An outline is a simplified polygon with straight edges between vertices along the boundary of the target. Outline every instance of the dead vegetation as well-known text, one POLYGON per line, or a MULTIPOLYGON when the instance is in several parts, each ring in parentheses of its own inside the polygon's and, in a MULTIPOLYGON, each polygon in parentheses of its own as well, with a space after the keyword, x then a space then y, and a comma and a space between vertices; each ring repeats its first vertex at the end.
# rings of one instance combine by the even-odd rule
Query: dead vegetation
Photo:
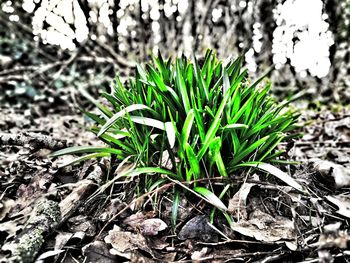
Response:
MULTIPOLYGON (((303 117, 312 123, 304 128, 305 137, 288 146, 290 156, 301 163, 297 166, 291 166, 287 172, 300 184, 307 189, 308 194, 299 192, 275 179, 256 174, 243 175, 231 182, 237 191, 230 201, 229 210, 235 219, 234 225, 229 229, 219 215, 213 224, 209 224, 209 212, 203 202, 195 202, 195 197, 180 202, 179 221, 174 234, 171 230, 170 223, 171 202, 165 198, 154 204, 154 197, 167 187, 171 187, 171 183, 138 198, 133 193, 133 182, 124 181, 104 186, 110 166, 109 160, 91 161, 70 168, 56 169, 57 164, 46 158, 49 151, 31 144, 18 145, 10 140, 1 145, 0 166, 1 199, 0 214, 1 256, 3 262, 33 262, 34 258, 39 261, 78 262, 236 262, 346 262, 350 256, 348 245, 350 240, 349 229, 350 208, 349 189, 350 180, 349 165, 349 112, 345 109, 337 113, 305 111, 303 117)), ((22 119, 26 126, 20 130, 25 134, 39 129, 52 130, 55 136, 78 145, 86 143, 87 138, 75 124, 80 119, 67 112, 43 123, 46 127, 39 127, 35 119, 22 119), (64 121, 71 124, 65 129, 64 121)), ((10 112, 1 121, 0 125, 7 134, 16 134, 21 126, 11 122, 21 123, 21 113, 2 108, 2 112, 10 112)), ((130 167, 119 167, 119 172, 130 167)))

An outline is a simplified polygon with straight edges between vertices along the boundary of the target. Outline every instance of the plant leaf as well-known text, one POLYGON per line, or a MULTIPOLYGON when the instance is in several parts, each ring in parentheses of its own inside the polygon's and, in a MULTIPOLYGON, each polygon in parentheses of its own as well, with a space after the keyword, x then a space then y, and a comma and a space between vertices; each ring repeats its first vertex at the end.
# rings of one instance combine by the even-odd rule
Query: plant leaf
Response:
MULTIPOLYGON (((195 176, 195 180, 199 178, 200 178, 200 173, 201 171, 198 159, 194 152, 192 147, 187 143, 186 143, 185 147, 187 158, 190 164, 191 170, 195 176)), ((189 181, 193 178, 187 178, 187 181, 189 181)))
POLYGON ((158 120, 146 117, 138 116, 130 116, 130 118, 133 122, 141 124, 152 127, 157 128, 164 131, 166 129, 165 127, 165 123, 158 120))
POLYGON ((82 156, 75 159, 67 162, 59 166, 59 168, 63 168, 63 167, 75 164, 80 162, 83 161, 91 159, 103 157, 107 157, 110 156, 110 153, 107 153, 104 152, 100 153, 93 153, 82 156))
POLYGON ((85 153, 95 153, 99 152, 100 153, 117 154, 121 154, 123 152, 120 150, 116 149, 107 147, 89 146, 72 146, 74 147, 70 147, 60 150, 59 150, 50 154, 49 156, 54 157, 70 154, 85 153))
MULTIPOLYGON (((201 149, 198 154, 199 161, 200 160, 201 160, 209 146, 210 142, 215 135, 215 134, 219 127, 221 119, 221 116, 223 112, 225 106, 230 94, 230 92, 226 92, 215 115, 215 117, 211 124, 209 129, 205 137, 202 148, 201 149)), ((227 75, 225 70, 224 72, 224 77, 223 75, 224 81, 223 80, 224 86, 229 86, 228 76, 227 75)), ((224 89, 228 90, 229 88, 228 87, 224 88, 224 89)))
POLYGON ((173 230, 175 230, 177 218, 179 206, 180 200, 180 194, 179 190, 175 190, 175 196, 173 201, 171 217, 171 223, 173 230))
POLYGON ((225 130, 223 129, 242 129, 240 128, 248 129, 249 127, 249 126, 245 124, 241 124, 235 123, 233 124, 229 124, 221 128, 221 129, 225 130))
POLYGON ((213 193, 209 190, 203 187, 195 187, 193 190, 203 196, 209 203, 218 208, 225 211, 227 210, 227 208, 219 198, 213 193))
POLYGON ((147 106, 140 104, 133 104, 120 111, 112 116, 101 128, 97 136, 101 136, 105 131, 117 121, 117 119, 125 115, 126 113, 131 112, 137 110, 143 110, 147 109, 148 110, 153 110, 147 106))
POLYGON ((185 146, 188 140, 190 134, 194 119, 194 112, 192 108, 188 113, 188 114, 185 120, 181 134, 182 136, 182 145, 185 146))
POLYGON ((251 167, 255 167, 263 171, 273 175, 281 180, 290 186, 302 192, 305 192, 306 190, 290 176, 286 173, 274 166, 270 164, 266 163, 252 162, 248 162, 250 163, 244 163, 237 166, 244 167, 248 166, 251 167))
POLYGON ((117 174, 117 178, 125 177, 129 177, 136 176, 142 174, 163 174, 168 175, 173 178, 178 180, 182 180, 181 176, 179 179, 178 175, 166 169, 155 167, 142 167, 140 168, 132 169, 118 175, 117 174))
POLYGON ((166 122, 165 125, 165 130, 167 134, 167 136, 169 143, 169 144, 172 149, 175 145, 176 136, 174 126, 172 122, 166 122))
POLYGON ((177 85, 180 91, 181 96, 182 96, 184 108, 185 108, 186 113, 187 115, 191 108, 187 89, 180 66, 180 63, 177 59, 176 66, 176 75, 177 85))

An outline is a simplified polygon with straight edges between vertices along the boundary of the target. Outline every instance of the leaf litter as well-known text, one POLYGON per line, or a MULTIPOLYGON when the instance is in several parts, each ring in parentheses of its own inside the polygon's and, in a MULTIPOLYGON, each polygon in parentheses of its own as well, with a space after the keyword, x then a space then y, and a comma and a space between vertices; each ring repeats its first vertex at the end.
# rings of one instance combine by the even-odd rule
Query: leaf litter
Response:
MULTIPOLYGON (((306 112, 305 118, 312 121, 311 125, 303 127, 305 137, 289 145, 289 154, 301 163, 296 169, 292 167, 286 173, 294 179, 286 185, 259 173, 242 180, 238 178, 233 184, 234 193, 228 205, 228 212, 233 215, 235 220, 229 228, 225 226, 226 222, 219 217, 212 222, 215 228, 211 227, 210 212, 202 202, 197 203, 192 200, 181 200, 179 222, 174 233, 170 226, 171 203, 165 199, 161 201, 158 207, 152 205, 154 196, 146 196, 139 206, 128 206, 134 198, 132 181, 126 184, 114 183, 89 199, 82 199, 70 214, 55 229, 43 235, 44 242, 37 256, 43 260, 54 259, 58 262, 86 261, 95 262, 117 262, 128 260, 135 262, 139 260, 146 262, 169 262, 182 260, 224 262, 228 260, 253 261, 281 261, 286 260, 312 262, 348 258, 350 203, 348 195, 350 159, 349 143, 350 135, 349 112, 345 111, 337 113, 324 111, 320 113, 306 112), (290 187, 289 183, 297 189, 299 185, 308 190, 308 195, 290 187), (139 212, 146 200, 148 212, 139 212)), ((0 246, 4 248, 22 234, 39 198, 46 197, 59 204, 71 194, 79 195, 83 188, 78 182, 87 178, 97 164, 92 162, 58 171, 56 164, 46 158, 48 150, 34 149, 29 145, 1 145, 0 162, 0 246)), ((63 112, 62 108, 49 117, 45 116, 42 111, 32 106, 30 114, 25 115, 22 109, 2 107, 0 123, 2 131, 10 133, 26 131, 51 135, 68 140, 76 145, 87 145, 92 137, 87 133, 82 135, 75 122, 85 122, 72 112, 63 112), (37 112, 38 118, 31 118, 33 112, 37 112)), ((2 249, 0 253, 0 262, 6 262, 12 254, 2 249)), ((102 162, 100 173, 104 177, 108 176, 108 162, 102 162)), ((98 181, 92 180, 90 185, 92 193, 98 188, 98 181)))

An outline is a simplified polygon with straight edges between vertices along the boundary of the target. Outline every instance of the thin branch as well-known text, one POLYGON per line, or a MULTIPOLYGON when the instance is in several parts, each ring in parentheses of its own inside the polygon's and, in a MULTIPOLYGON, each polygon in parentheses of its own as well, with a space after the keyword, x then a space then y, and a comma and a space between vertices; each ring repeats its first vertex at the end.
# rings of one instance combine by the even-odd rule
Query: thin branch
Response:
POLYGON ((25 146, 28 145, 36 149, 40 148, 44 148, 54 150, 56 150, 68 147, 69 145, 66 140, 55 139, 50 136, 45 135, 41 134, 27 133, 20 133, 16 134, 6 133, 0 133, 0 146, 7 145, 25 146))
POLYGON ((101 47, 107 51, 108 51, 111 56, 116 60, 116 62, 124 66, 129 67, 131 68, 136 66, 135 63, 131 62, 128 60, 122 57, 122 56, 115 52, 113 48, 107 44, 106 44, 99 40, 96 40, 95 43, 96 43, 101 47))

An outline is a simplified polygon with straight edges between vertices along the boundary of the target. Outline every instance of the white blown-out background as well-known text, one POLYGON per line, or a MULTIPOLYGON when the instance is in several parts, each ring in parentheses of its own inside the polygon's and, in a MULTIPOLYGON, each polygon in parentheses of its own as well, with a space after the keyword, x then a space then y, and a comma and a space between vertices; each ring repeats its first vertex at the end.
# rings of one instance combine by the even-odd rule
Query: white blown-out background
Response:
MULTIPOLYGON (((272 51, 273 55, 273 61, 278 69, 289 60, 300 77, 306 76, 308 71, 311 75, 321 78, 327 76, 331 65, 329 57, 329 50, 333 42, 333 32, 329 32, 329 26, 327 22, 328 15, 323 12, 323 2, 319 0, 288 0, 283 3, 278 4, 274 10, 274 16, 277 26, 273 33, 272 51), (295 36, 299 37, 297 43, 292 42, 295 36)), ((33 22, 32 27, 36 40, 40 39, 45 43, 59 45, 63 48, 73 50, 75 49, 74 39, 81 43, 89 37, 96 39, 97 35, 90 35, 86 23, 86 19, 76 0, 42 0, 38 9, 33 13, 37 0, 24 0, 23 7, 26 11, 33 14, 33 22), (43 24, 45 20, 51 26, 45 30, 43 24), (67 23, 75 24, 75 32, 67 23)), ((109 16, 109 0, 89 0, 89 4, 96 6, 99 15, 93 12, 89 14, 92 21, 97 22, 105 28, 106 34, 114 34, 116 29, 119 37, 138 34, 133 28, 135 21, 129 16, 125 16, 125 9, 133 8, 132 4, 138 0, 120 0, 119 4, 120 8, 117 15, 120 20, 118 28, 113 29, 109 16)), ((160 21, 159 0, 141 0, 142 11, 149 12, 152 21, 151 26, 153 37, 153 51, 157 51, 160 38, 160 21)), ((246 54, 246 60, 249 71, 256 72, 257 66, 253 58, 254 53, 264 52, 261 48, 261 41, 262 37, 261 24, 257 22, 254 26, 252 46, 246 54)), ((164 12, 166 16, 171 16, 177 9, 179 14, 176 19, 181 21, 181 14, 185 13, 189 5, 187 0, 164 0, 164 12)), ((191 55, 193 36, 184 34, 186 38, 183 47, 183 52, 191 55)), ((214 8, 211 13, 213 23, 222 16, 223 10, 219 8, 214 8)), ((252 2, 239 1, 239 7, 248 7, 248 12, 253 12, 252 2)), ((11 14, 11 0, 3 6, 3 11, 11 14)), ((188 32, 190 20, 183 23, 183 30, 188 32)), ((121 40, 118 48, 123 52, 127 48, 121 40)), ((14 22, 19 18, 14 12, 9 18, 14 22)), ((238 7, 231 5, 233 9, 238 7)), ((101 39, 105 36, 97 36, 101 39)))

